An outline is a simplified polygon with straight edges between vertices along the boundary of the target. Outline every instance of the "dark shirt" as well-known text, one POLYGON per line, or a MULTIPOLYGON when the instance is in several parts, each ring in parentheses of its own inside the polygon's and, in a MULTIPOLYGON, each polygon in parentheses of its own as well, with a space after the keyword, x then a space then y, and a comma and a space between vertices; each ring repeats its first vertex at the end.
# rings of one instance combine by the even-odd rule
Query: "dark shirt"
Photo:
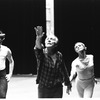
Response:
POLYGON ((70 82, 68 74, 67 69, 63 60, 62 54, 58 51, 56 54, 56 61, 55 65, 52 59, 45 51, 45 50, 34 48, 36 49, 34 49, 37 60, 37 76, 36 83, 40 85, 40 87, 46 87, 48 88, 53 87, 58 84, 61 83, 63 83, 64 82, 66 86, 70 84, 70 82))

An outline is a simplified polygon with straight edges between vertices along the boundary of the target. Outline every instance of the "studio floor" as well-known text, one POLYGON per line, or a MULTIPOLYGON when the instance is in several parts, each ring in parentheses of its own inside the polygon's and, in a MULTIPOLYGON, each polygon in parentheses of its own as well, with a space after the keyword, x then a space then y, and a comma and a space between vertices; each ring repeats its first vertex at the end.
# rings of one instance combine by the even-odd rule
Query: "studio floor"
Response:
MULTIPOLYGON (((11 79, 9 83, 8 82, 8 87, 7 98, 5 99, 10 100, 32 100, 35 99, 33 98, 38 99, 38 95, 36 94, 38 94, 37 90, 37 86, 35 82, 36 78, 36 76, 32 75, 14 75, 11 79)), ((73 86, 70 95, 66 94, 66 88, 64 85, 63 92, 63 96, 64 100, 66 98, 73 99, 77 98, 78 100, 77 90, 76 92, 75 83, 74 81, 72 85, 73 86)), ((100 82, 98 78, 98 84, 95 85, 94 91, 93 98, 95 98, 99 99, 100 97, 100 82)))

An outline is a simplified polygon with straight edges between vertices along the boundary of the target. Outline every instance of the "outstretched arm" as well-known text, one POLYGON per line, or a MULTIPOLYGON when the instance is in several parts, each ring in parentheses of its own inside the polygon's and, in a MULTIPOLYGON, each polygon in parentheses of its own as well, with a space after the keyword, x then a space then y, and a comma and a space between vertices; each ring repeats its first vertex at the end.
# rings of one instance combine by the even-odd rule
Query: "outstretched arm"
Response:
POLYGON ((42 38, 44 34, 42 26, 38 26, 34 28, 36 32, 36 36, 35 45, 34 49, 36 58, 37 60, 37 75, 36 84, 40 83, 39 82, 41 71, 41 67, 43 66, 41 66, 44 55, 43 53, 43 49, 42 38))

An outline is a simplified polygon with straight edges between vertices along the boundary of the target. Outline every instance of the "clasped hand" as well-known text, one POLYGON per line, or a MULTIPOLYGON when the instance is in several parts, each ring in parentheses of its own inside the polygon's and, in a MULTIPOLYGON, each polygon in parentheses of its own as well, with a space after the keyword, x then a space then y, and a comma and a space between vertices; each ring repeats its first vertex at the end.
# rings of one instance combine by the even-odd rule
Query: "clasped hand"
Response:
POLYGON ((67 86, 67 88, 66 92, 69 96, 72 86, 72 85, 71 84, 67 86))

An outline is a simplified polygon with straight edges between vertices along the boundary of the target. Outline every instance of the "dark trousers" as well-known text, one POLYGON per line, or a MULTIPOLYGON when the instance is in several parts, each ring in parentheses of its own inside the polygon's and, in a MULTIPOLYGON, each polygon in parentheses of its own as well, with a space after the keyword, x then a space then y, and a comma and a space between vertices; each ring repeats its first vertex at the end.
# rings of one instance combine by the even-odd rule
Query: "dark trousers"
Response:
POLYGON ((6 72, 7 71, 4 70, 0 71, 0 98, 6 98, 7 88, 8 87, 6 77, 5 79, 6 72))
POLYGON ((42 88, 38 86, 38 98, 62 98, 63 92, 63 86, 61 85, 57 86, 52 87, 54 88, 48 88, 44 87, 42 88))

